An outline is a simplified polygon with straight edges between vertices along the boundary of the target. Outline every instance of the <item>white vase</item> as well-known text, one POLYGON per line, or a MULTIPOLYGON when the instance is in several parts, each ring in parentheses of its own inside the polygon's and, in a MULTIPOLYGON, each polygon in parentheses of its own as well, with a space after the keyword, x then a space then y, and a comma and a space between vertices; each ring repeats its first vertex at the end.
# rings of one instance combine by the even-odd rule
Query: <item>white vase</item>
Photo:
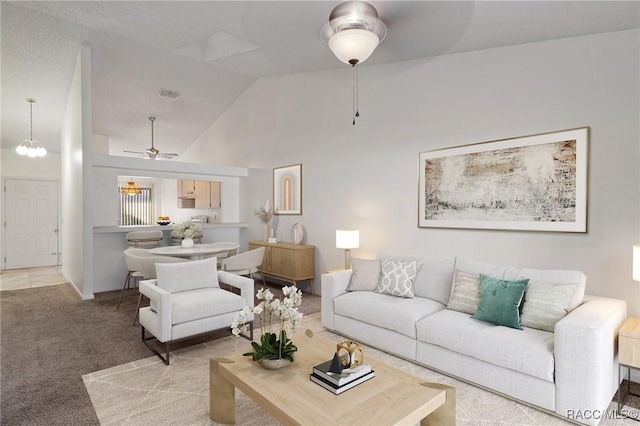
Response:
POLYGON ((289 360, 280 358, 280 359, 271 360, 263 359, 257 362, 264 368, 270 370, 275 370, 283 368, 288 366, 292 364, 289 360))
POLYGON ((267 223, 263 223, 263 241, 266 242, 268 241, 269 235, 269 224, 267 223))
POLYGON ((184 238, 181 243, 182 247, 186 248, 190 248, 193 247, 194 243, 194 240, 191 238, 184 238))

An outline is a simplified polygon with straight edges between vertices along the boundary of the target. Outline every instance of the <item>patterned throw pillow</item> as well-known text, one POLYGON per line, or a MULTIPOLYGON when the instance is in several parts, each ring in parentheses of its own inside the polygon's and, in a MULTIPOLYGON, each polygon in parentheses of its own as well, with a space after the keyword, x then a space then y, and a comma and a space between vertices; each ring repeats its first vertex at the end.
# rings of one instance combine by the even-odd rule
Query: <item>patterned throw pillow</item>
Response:
POLYGON ((456 269, 454 277, 453 290, 447 306, 448 309, 466 313, 472 315, 476 312, 480 299, 480 275, 478 274, 469 273, 456 269))
POLYGON ((481 299, 473 318, 484 321, 517 329, 521 329, 519 312, 525 289, 530 279, 526 279, 515 281, 510 281, 502 280, 481 274, 480 277, 480 289, 481 299))
POLYGON ((532 281, 528 284, 525 295, 521 318, 521 325, 528 327, 553 332, 555 328, 555 324, 569 312, 570 305, 576 291, 578 284, 570 284, 566 285, 558 284, 551 284, 532 281))
POLYGON ((352 270, 352 275, 346 291, 375 291, 381 279, 381 263, 379 259, 367 259, 351 258, 352 270))
POLYGON ((413 282, 422 263, 416 260, 406 261, 400 261, 389 259, 381 259, 382 273, 382 278, 377 288, 377 292, 401 297, 410 298, 414 298, 413 282))

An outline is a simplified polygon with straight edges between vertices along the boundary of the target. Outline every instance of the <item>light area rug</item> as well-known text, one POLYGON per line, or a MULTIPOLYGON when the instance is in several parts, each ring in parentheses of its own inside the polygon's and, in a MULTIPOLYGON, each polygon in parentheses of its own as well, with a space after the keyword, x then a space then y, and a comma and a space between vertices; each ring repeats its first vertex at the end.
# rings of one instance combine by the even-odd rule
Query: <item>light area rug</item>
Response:
MULTIPOLYGON (((167 367, 155 356, 85 375, 83 379, 101 425, 216 425, 209 418, 209 359, 251 350, 248 340, 230 336, 172 352, 171 365, 167 367)), ((456 422, 457 426, 486 425, 501 425, 505 426, 530 425, 552 426, 572 424, 560 418, 391 355, 365 346, 365 356, 382 361, 431 382, 442 383, 456 387, 456 422)), ((279 425, 277 421, 240 391, 236 391, 236 425, 279 425)), ((315 334, 339 343, 345 338, 323 328, 317 313, 304 317, 301 330, 311 329, 315 334)), ((639 426, 638 422, 617 416, 613 402, 600 425, 628 425, 639 426)), ((638 415, 637 410, 625 407, 630 416, 638 415)), ((297 402, 293 393, 290 397, 292 405, 297 402)), ((295 335, 291 338, 295 343, 295 335)))

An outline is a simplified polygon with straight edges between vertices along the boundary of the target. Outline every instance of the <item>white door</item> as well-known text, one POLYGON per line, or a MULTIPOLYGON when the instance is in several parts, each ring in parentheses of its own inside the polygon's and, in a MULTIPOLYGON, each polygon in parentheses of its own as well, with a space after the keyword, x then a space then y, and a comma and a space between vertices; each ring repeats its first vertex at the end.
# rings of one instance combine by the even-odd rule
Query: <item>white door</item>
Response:
POLYGON ((6 179, 5 216, 5 245, 6 249, 5 268, 11 269, 58 265, 58 182, 51 181, 6 179))

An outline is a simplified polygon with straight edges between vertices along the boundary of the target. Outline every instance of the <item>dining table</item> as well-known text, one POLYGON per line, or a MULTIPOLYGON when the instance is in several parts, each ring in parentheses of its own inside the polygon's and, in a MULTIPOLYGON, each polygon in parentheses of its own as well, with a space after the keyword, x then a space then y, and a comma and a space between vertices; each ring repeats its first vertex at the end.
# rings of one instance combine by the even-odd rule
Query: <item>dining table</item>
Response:
POLYGON ((191 247, 187 248, 180 245, 170 246, 165 246, 149 249, 149 253, 156 255, 168 256, 186 258, 193 260, 197 260, 202 259, 223 253, 227 254, 238 249, 240 245, 232 242, 219 242, 217 243, 196 244, 191 247))

